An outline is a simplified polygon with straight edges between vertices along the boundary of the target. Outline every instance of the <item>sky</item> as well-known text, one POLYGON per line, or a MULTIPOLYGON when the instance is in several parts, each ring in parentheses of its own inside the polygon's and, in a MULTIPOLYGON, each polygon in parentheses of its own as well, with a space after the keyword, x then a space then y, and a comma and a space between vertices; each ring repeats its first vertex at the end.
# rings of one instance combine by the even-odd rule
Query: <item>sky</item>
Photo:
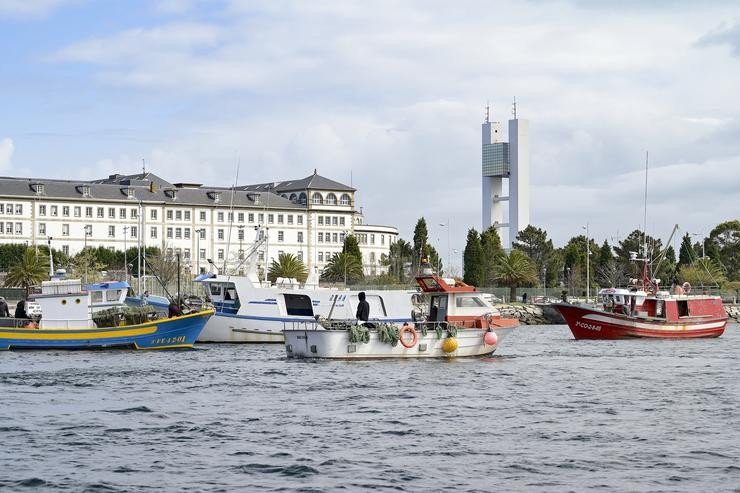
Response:
POLYGON ((426 217, 431 242, 443 256, 460 256, 468 228, 481 229, 481 124, 489 104, 492 120, 507 122, 516 97, 518 118, 530 120, 531 224, 545 229, 558 247, 589 225, 590 237, 615 243, 643 224, 646 151, 649 155, 647 230, 665 241, 673 228, 706 236, 715 224, 740 217, 740 9, 735 1, 559 1, 317 0, 307 1, 173 0, 0 0, 0 108, 0 175, 84 179, 141 171, 142 166, 168 180, 230 186, 236 179, 243 184, 302 178, 314 172, 357 188, 366 223, 392 225, 409 241, 417 218, 426 217))

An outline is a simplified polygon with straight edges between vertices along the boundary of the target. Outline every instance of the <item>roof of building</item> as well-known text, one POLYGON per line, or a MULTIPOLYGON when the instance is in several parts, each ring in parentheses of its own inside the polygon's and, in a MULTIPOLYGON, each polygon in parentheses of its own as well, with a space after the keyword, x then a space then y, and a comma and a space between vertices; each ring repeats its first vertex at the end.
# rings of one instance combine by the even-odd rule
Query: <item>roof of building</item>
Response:
POLYGON ((0 177, 0 195, 30 198, 37 196, 48 198, 70 199, 111 200, 152 202, 193 204, 197 205, 230 204, 237 206, 258 206, 267 203, 276 208, 304 208, 305 204, 289 200, 279 195, 293 191, 303 191, 313 189, 350 192, 356 189, 318 175, 315 170, 313 175, 297 180, 230 187, 205 186, 200 184, 179 182, 174 184, 150 172, 127 175, 113 174, 106 178, 91 181, 12 177, 0 177), (43 191, 38 194, 34 188, 37 183, 43 185, 43 191), (89 196, 84 196, 83 187, 89 187, 89 196))

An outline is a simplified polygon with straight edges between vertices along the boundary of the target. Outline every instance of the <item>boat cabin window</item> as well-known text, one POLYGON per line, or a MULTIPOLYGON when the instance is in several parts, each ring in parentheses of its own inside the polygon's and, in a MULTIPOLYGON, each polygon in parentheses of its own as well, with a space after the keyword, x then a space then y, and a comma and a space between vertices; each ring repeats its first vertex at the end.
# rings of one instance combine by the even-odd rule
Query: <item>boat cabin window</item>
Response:
POLYGON ((482 300, 475 296, 456 296, 456 307, 465 308, 471 308, 484 307, 485 305, 482 300))
POLYGON ((103 301, 103 292, 101 291, 93 291, 89 294, 91 294, 91 301, 93 304, 102 303, 103 301))
POLYGON ((227 301, 232 300, 236 300, 237 296, 235 287, 231 286, 233 287, 228 287, 224 289, 224 300, 227 301))
POLYGON ((433 296, 431 299, 429 315, 429 319, 432 321, 443 321, 446 319, 447 311, 447 295, 442 296, 433 296))
MULTIPOLYGON (((384 302, 382 296, 374 294, 366 294, 366 301, 368 302, 370 310, 370 318, 386 317, 387 313, 384 302)), ((356 308, 359 304, 359 300, 358 295, 354 294, 350 296, 351 302, 351 306, 356 308)), ((354 312, 351 314, 354 315, 354 312)))
POLYGON ((689 315, 688 300, 677 300, 678 316, 681 317, 688 317, 689 315))
POLYGON ((120 296, 120 290, 114 290, 116 289, 112 290, 106 290, 105 293, 105 297, 106 301, 118 301, 120 296))
POLYGON ((287 315, 298 316, 314 316, 311 298, 307 295, 289 294, 283 294, 284 297, 287 315))
POLYGON ((210 290, 210 294, 214 296, 220 296, 221 294, 221 284, 209 283, 210 290))

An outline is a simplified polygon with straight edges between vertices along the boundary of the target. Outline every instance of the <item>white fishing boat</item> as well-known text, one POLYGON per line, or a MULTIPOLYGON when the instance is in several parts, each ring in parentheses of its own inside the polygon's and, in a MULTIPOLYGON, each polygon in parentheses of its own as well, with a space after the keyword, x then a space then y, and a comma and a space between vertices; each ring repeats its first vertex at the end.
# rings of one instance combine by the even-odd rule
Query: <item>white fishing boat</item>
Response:
POLYGON ((374 320, 364 323, 353 320, 320 319, 312 323, 303 323, 284 330, 287 357, 292 358, 366 359, 401 358, 435 358, 481 356, 494 353, 503 339, 519 324, 519 320, 502 318, 497 310, 472 286, 447 281, 435 275, 417 277, 417 282, 428 301, 426 314, 412 321, 399 323, 378 322, 374 320))

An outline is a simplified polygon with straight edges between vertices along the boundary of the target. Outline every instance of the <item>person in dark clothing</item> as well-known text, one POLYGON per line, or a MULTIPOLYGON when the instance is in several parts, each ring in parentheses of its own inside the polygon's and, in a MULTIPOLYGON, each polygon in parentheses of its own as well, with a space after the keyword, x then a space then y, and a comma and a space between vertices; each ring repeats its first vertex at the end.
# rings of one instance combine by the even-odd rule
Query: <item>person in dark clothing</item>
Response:
POLYGON ((16 306, 15 315, 14 313, 15 318, 20 319, 24 319, 28 318, 25 308, 25 302, 24 300, 20 300, 16 306))
POLYGON ((357 321, 367 322, 369 318, 369 313, 370 309, 369 304, 366 300, 366 296, 364 292, 360 292, 358 295, 359 301, 356 314, 357 321))
POLYGON ((169 305, 168 310, 168 315, 170 318, 180 316, 182 316, 182 311, 179 306, 177 302, 173 299, 169 305))
POLYGON ((528 297, 526 291, 525 293, 523 293, 522 297, 522 301, 525 305, 527 303, 527 299, 528 297))
POLYGON ((10 317, 10 314, 8 305, 4 297, 0 297, 0 317, 10 317))

